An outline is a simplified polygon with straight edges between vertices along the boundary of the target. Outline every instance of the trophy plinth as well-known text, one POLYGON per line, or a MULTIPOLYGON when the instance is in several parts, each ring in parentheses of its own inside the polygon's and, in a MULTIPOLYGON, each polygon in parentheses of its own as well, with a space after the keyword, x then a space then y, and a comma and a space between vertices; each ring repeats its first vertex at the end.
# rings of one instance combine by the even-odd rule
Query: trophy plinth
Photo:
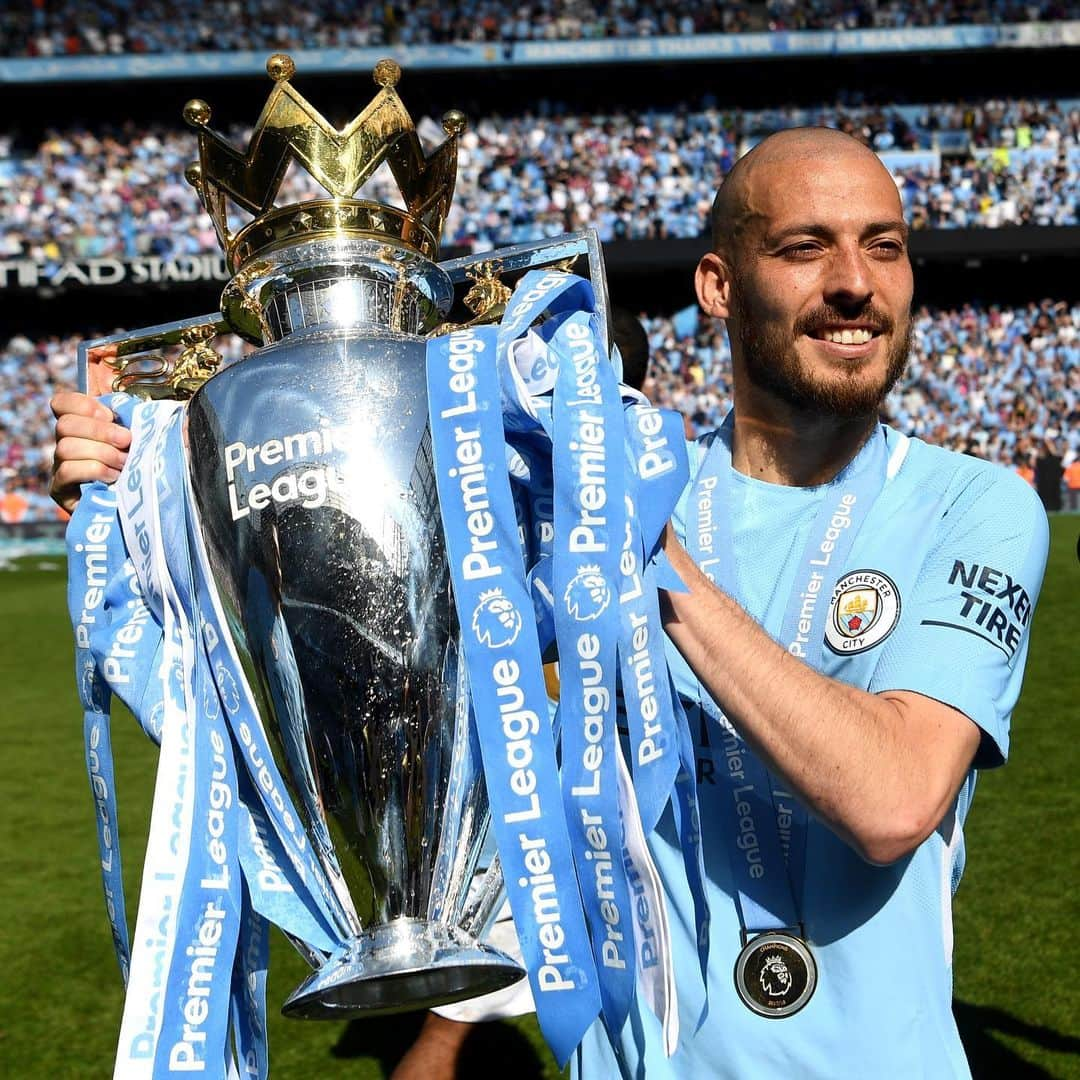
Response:
POLYGON ((500 990, 518 980, 523 972, 499 951, 481 943, 459 928, 428 921, 400 918, 364 934, 311 975, 284 1004, 282 1011, 285 1016, 306 1019, 338 1019, 349 1013, 384 1014, 428 1008, 500 990))

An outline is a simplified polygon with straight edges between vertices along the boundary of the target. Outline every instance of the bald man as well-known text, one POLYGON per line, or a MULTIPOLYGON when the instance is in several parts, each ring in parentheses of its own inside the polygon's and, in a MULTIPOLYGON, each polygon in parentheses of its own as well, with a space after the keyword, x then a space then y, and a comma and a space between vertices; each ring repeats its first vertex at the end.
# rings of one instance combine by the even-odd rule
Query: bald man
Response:
POLYGON ((1008 751, 1009 716, 1019 692, 1031 613, 1045 566, 1048 524, 1033 491, 1003 469, 906 438, 878 423, 878 406, 903 371, 909 345, 912 273, 896 183, 874 154, 850 137, 824 129, 800 129, 770 136, 739 161, 718 192, 712 213, 713 247, 695 271, 698 297, 705 314, 725 321, 731 342, 735 406, 721 428, 691 447, 693 480, 666 534, 664 550, 689 590, 665 594, 672 665, 694 736, 712 919, 708 937, 708 1016, 698 1029, 702 998, 695 976, 700 953, 674 829, 665 818, 652 841, 658 867, 669 889, 683 1037, 674 1058, 665 1059, 657 1022, 642 1006, 614 1038, 594 1025, 575 1060, 581 1076, 770 1078, 969 1077, 951 1010, 951 896, 964 866, 962 828, 978 769, 1002 764, 1008 751))
MULTIPOLYGON (((705 314, 725 321, 731 339, 735 406, 720 429, 691 445, 692 480, 665 535, 664 549, 688 590, 664 594, 669 655, 695 743, 711 924, 699 942, 674 827, 666 816, 650 840, 667 892, 680 1010, 680 1044, 669 1060, 656 1019, 639 1004, 621 1033, 594 1024, 574 1058, 574 1073, 585 1077, 764 1078, 966 1077, 969 1072, 951 1013, 951 896, 964 866, 963 825, 978 770, 1004 763, 1048 541, 1045 515, 1028 485, 1003 469, 912 440, 878 423, 878 406, 903 370, 909 343, 912 276, 900 199, 890 175, 873 153, 845 134, 802 128, 772 136, 739 161, 717 194, 712 215, 713 248, 696 267, 696 287, 705 314), (699 963, 707 946, 708 1013, 703 1022, 699 963)), ((59 440, 54 497, 69 504, 80 479, 116 474, 125 448, 100 406, 72 394, 56 398, 59 440)))

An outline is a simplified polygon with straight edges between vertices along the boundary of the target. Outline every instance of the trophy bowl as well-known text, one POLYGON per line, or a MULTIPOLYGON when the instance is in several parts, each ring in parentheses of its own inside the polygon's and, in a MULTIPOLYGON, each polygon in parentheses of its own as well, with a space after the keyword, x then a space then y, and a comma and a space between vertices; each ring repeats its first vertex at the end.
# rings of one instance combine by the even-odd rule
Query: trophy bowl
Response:
POLYGON ((469 736, 468 700, 437 497, 427 416, 424 332, 450 304, 451 285, 439 267, 420 256, 365 240, 336 238, 292 245, 264 258, 244 286, 264 314, 263 334, 271 343, 206 381, 188 404, 189 473, 210 567, 236 649, 279 767, 341 910, 345 943, 286 1002, 284 1013, 304 1018, 421 1009, 501 989, 523 976, 522 968, 463 928, 470 889, 487 833, 487 800, 479 756, 469 736))

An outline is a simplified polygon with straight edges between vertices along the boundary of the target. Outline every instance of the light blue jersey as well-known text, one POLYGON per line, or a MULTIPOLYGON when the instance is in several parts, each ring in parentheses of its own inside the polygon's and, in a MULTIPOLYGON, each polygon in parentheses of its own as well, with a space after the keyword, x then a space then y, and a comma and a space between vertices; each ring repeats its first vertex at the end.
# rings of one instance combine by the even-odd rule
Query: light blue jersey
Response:
MULTIPOLYGON (((725 839, 718 829, 730 820, 717 770, 726 767, 718 731, 697 706, 697 682, 673 647, 669 654, 688 713, 696 749, 703 837, 712 911, 708 1018, 695 1034, 702 1003, 692 904, 683 881, 682 859, 668 813, 651 839, 656 863, 667 889, 682 1035, 674 1058, 664 1058, 658 1021, 639 1002, 613 1050, 601 1025, 592 1026, 575 1058, 575 1074, 590 1080, 610 1077, 838 1080, 936 1080, 970 1075, 951 1011, 952 898, 964 863, 962 826, 976 781, 973 769, 945 821, 912 855, 888 867, 873 867, 811 816, 808 829, 802 919, 818 965, 818 987, 805 1009, 785 1019, 759 1018, 737 999, 732 976, 741 941, 725 839)), ((872 693, 908 689, 949 704, 973 719, 984 735, 975 763, 982 768, 1001 764, 1008 754, 1010 714, 1020 690, 1033 605, 1041 585, 1048 547, 1047 519, 1035 494, 1019 477, 981 461, 886 432, 891 473, 862 526, 836 587, 827 625, 824 673, 872 693)), ((777 636, 813 519, 832 485, 807 490, 769 484, 732 473, 730 514, 740 596, 748 612, 777 636)), ((680 535, 691 508, 685 495, 675 519, 680 535)), ((693 472, 710 438, 690 451, 693 472)))

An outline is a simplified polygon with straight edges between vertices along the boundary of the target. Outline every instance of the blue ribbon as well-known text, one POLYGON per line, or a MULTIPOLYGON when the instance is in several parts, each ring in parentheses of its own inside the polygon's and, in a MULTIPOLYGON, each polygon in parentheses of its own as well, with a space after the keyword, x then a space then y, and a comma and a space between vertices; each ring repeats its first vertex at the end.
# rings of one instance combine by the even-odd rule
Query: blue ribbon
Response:
POLYGON ((258 717, 244 710, 236 662, 225 642, 194 520, 181 443, 180 417, 173 406, 138 405, 124 394, 104 399, 127 426, 145 420, 127 482, 139 514, 131 521, 119 513, 115 489, 88 484, 69 528, 69 606, 76 635, 76 670, 85 716, 88 767, 95 799, 107 907, 122 975, 127 980, 131 960, 121 879, 108 709, 111 690, 124 699, 152 739, 161 742, 167 700, 184 725, 170 753, 180 753, 178 798, 166 792, 163 805, 189 831, 179 840, 188 853, 167 936, 148 935, 139 945, 159 952, 165 967, 151 978, 144 1010, 150 1027, 133 1029, 120 1051, 121 1062, 143 1063, 155 1076, 196 1069, 223 1074, 236 1071, 228 1036, 230 1016, 241 1076, 266 1076, 265 1012, 266 926, 259 910, 278 923, 316 958, 341 943, 332 894, 306 840, 279 836, 283 818, 298 820, 272 763, 258 717), (148 472, 152 470, 162 557, 156 563, 146 509, 148 472), (151 587, 146 596, 128 548, 129 542, 151 587), (166 595, 159 566, 164 566, 175 593, 166 595), (176 653, 166 671, 162 662, 166 645, 176 653), (177 623, 166 643, 162 619, 177 623), (234 722, 238 741, 234 743, 225 716, 234 722), (275 804, 268 821, 264 798, 275 804), (247 766, 237 772, 235 752, 247 766), (163 443, 151 452, 163 427, 163 443))
MULTIPOLYGON (((233 963, 240 929, 241 897, 237 836, 237 777, 232 745, 222 719, 221 702, 198 653, 194 626, 183 632, 182 647, 194 653, 191 685, 186 688, 184 705, 189 724, 192 807, 188 857, 176 919, 174 957, 166 982, 160 1034, 155 1055, 155 1074, 204 1069, 226 1060, 233 963)), ((174 512, 159 515, 162 542, 179 612, 195 612, 183 497, 185 474, 181 437, 181 413, 174 413, 170 420, 156 477, 159 505, 171 505, 174 512)))
MULTIPOLYGON (((619 593, 618 668, 632 742, 634 786, 645 831, 654 827, 668 802, 672 802, 685 871, 695 901, 702 979, 707 968, 709 920, 691 738, 684 713, 669 677, 658 600, 658 588, 684 588, 659 551, 661 534, 690 476, 681 415, 653 407, 639 391, 621 387, 624 414, 621 426, 608 423, 606 432, 617 432, 627 458, 623 474, 627 503, 625 532, 613 581, 619 593)), ((556 535, 552 498, 573 472, 573 464, 556 464, 553 485, 550 461, 565 458, 567 440, 556 432, 561 422, 558 383, 566 350, 558 342, 564 325, 577 311, 592 312, 596 301, 588 282, 539 270, 523 277, 508 307, 498 338, 506 440, 525 467, 512 475, 529 491, 531 538, 529 576, 542 647, 546 649, 552 638, 559 601, 551 538, 556 535)))
MULTIPOLYGON (((780 786, 734 728, 704 688, 698 684, 702 709, 722 727, 716 768, 731 798, 727 806, 730 821, 723 833, 727 845, 741 924, 746 935, 771 930, 799 927, 805 865, 807 809, 780 786)), ((887 460, 884 436, 879 426, 854 460, 830 484, 811 527, 779 628, 767 628, 789 652, 821 670, 830 598, 856 536, 884 482, 887 460)), ((696 524, 687 529, 687 549, 710 579, 738 601, 739 595, 728 509, 734 415, 730 413, 705 455, 694 484, 690 515, 696 524)))
POLYGON ((232 977, 232 1029, 239 1076, 267 1080, 268 1064, 266 1021, 266 988, 269 948, 268 923, 254 908, 246 879, 243 885, 243 911, 232 977))
POLYGON ((651 558, 688 475, 687 458, 679 417, 632 398, 627 401, 628 503, 630 510, 621 560, 620 615, 622 622, 619 648, 622 685, 633 752, 632 769, 643 828, 648 832, 655 828, 668 801, 679 769, 678 715, 668 679, 655 570, 651 558))
POLYGON ((599 990, 571 857, 570 840, 560 808, 560 788, 531 599, 527 590, 513 498, 506 469, 498 379, 495 368, 496 330, 482 327, 431 340, 428 345, 427 375, 434 461, 455 598, 495 832, 507 888, 542 1030, 558 1061, 565 1063, 600 1008, 599 990))
MULTIPOLYGON (((554 739, 561 744, 565 806, 579 884, 597 966, 605 1023, 614 1032, 621 1028, 634 992, 634 955, 626 867, 621 859, 623 828, 614 761, 615 678, 621 679, 633 741, 635 789, 643 800, 645 828, 652 829, 671 800, 699 926, 699 956, 704 973, 708 954, 708 916, 692 748, 685 718, 668 674, 657 593, 661 584, 680 587, 655 561, 661 533, 689 476, 681 417, 653 408, 638 392, 619 386, 597 335, 592 288, 586 281, 557 272, 534 271, 521 279, 495 337, 503 425, 477 426, 485 462, 506 462, 523 531, 526 579, 541 651, 558 638, 561 684, 554 739), (602 459, 606 505, 602 530, 596 523, 596 486, 581 466, 584 459, 594 468, 602 459), (617 855, 597 878, 597 845, 590 842, 590 836, 617 855), (571 551, 602 533, 593 551, 571 551)), ((429 346, 429 405, 434 433, 466 405, 481 412, 495 396, 467 401, 482 373, 459 365, 456 402, 430 381, 435 343, 429 346)), ((462 500, 444 476, 439 494, 448 538, 461 527, 462 500)), ((476 329, 477 352, 490 350, 490 330, 476 329)), ((479 711, 484 698, 473 683, 473 699, 479 711)), ((473 612, 461 610, 463 636, 473 612)), ((449 461, 455 446, 445 439, 444 454, 449 461)), ((476 551, 472 569, 485 569, 476 551)))
POLYGON ((618 800, 615 693, 619 619, 619 564, 626 524, 623 467, 622 408, 615 374, 600 347, 589 315, 579 311, 561 322, 549 345, 557 363, 553 402, 553 463, 555 486, 553 578, 554 621, 560 661, 560 719, 562 738, 563 795, 581 892, 598 970, 605 1023, 613 1034, 621 1031, 634 995, 635 964, 629 887, 621 854, 624 840, 618 800))
POLYGON ((94 801, 103 886, 108 918, 122 978, 126 984, 130 962, 130 945, 126 921, 111 740, 110 712, 111 690, 91 650, 91 634, 107 622, 107 589, 115 573, 117 544, 108 542, 118 530, 115 493, 102 482, 85 485, 67 531, 68 563, 68 606, 75 634, 75 660, 76 682, 84 714, 84 739, 87 769, 94 801))

